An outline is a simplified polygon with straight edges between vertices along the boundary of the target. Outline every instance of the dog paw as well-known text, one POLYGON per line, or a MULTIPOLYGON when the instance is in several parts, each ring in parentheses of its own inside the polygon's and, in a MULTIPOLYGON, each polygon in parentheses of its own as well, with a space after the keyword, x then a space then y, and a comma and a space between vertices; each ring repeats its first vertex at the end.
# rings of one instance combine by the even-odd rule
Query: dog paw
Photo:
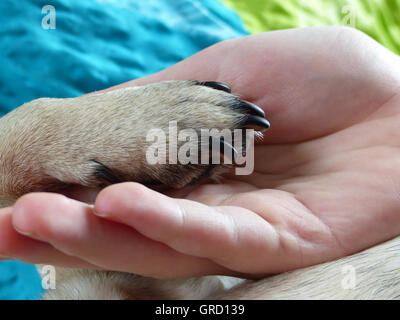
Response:
POLYGON ((125 181, 135 181, 149 185, 163 185, 174 188, 179 188, 213 174, 222 165, 212 163, 210 145, 219 144, 223 150, 230 150, 230 156, 234 158, 237 152, 242 152, 242 145, 238 148, 233 139, 235 130, 250 128, 260 132, 270 127, 261 108, 232 94, 228 86, 219 82, 179 81, 166 81, 139 87, 124 88, 104 93, 65 99, 42 98, 25 104, 8 114, 0 120, 3 135, 0 144, 0 165, 1 193, 7 193, 17 197, 24 193, 55 189, 74 184, 91 187, 102 187, 109 184, 125 181), (183 157, 187 163, 189 154, 189 164, 178 160, 183 157), (227 134, 220 136, 223 130, 229 130, 227 134), (190 161, 197 156, 198 161, 190 161), (205 135, 206 130, 211 134, 205 135))

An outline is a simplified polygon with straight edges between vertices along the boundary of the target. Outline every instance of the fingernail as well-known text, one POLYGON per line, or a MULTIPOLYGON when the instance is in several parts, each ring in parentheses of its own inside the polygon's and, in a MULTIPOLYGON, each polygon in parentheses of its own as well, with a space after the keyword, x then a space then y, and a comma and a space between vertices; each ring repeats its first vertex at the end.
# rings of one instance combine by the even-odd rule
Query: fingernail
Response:
POLYGON ((94 205, 89 205, 91 208, 94 215, 101 217, 107 217, 107 214, 101 213, 95 210, 94 205))
POLYGON ((37 240, 42 241, 42 239, 36 234, 35 233, 22 230, 19 229, 14 226, 14 229, 20 234, 27 237, 37 240))
POLYGON ((30 236, 29 237, 33 235, 33 233, 21 230, 18 228, 17 229, 14 225, 14 229, 19 233, 26 236, 30 236))

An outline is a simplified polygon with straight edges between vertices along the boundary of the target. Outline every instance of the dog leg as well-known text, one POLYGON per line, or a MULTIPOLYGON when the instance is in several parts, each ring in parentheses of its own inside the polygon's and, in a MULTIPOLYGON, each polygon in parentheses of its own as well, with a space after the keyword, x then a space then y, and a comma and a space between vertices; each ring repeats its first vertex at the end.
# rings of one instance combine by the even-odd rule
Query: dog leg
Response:
MULTIPOLYGON (((203 129, 233 129, 252 128, 262 131, 270 127, 261 109, 232 95, 229 88, 217 82, 177 81, 167 81, 140 87, 119 89, 105 93, 69 99, 57 99, 43 98, 25 104, 0 119, 0 207, 10 205, 19 197, 29 192, 42 191, 60 191, 74 185, 97 188, 123 181, 135 181, 151 186, 165 186, 171 188, 179 188, 215 174, 222 167, 210 162, 185 165, 171 161, 170 154, 166 155, 166 164, 148 164, 146 152, 152 144, 146 138, 149 129, 160 129, 167 133, 166 140, 169 148, 172 138, 169 134, 170 122, 175 120, 178 132, 184 129, 191 129, 198 133, 203 129)), ((49 290, 44 299, 64 298, 73 299, 109 299, 167 298, 202 298, 225 287, 223 278, 209 277, 187 280, 161 281, 123 273, 100 271, 57 268, 57 290, 49 290)), ((192 143, 200 152, 209 147, 209 141, 216 137, 225 148, 227 141, 222 141, 220 136, 211 136, 205 141, 201 139, 192 143)), ((178 140, 178 147, 185 143, 178 140)), ((235 151, 228 143, 231 152, 235 151)))
POLYGON ((251 281, 228 292, 213 295, 209 298, 218 299, 282 299, 286 300, 303 299, 382 299, 387 300, 400 299, 400 236, 391 240, 356 254, 337 260, 298 270, 277 275, 258 281, 251 281))

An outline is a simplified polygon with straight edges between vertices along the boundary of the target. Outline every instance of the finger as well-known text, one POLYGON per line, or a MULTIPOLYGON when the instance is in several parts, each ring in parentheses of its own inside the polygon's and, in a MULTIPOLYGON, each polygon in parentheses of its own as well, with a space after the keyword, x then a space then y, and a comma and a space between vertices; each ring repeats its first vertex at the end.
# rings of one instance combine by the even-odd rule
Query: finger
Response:
POLYGON ((33 239, 16 231, 12 222, 12 207, 0 209, 0 255, 2 260, 19 260, 28 263, 36 263, 58 265, 63 264, 61 265, 72 267, 81 267, 90 268, 94 267, 79 259, 63 254, 47 243, 33 239))
POLYGON ((280 267, 268 258, 282 261, 283 257, 279 249, 279 238, 273 227, 258 215, 246 209, 237 207, 211 207, 189 200, 175 199, 165 196, 136 183, 124 183, 111 186, 101 191, 95 203, 95 214, 130 226, 148 238, 161 242, 182 253, 194 256, 207 258, 227 268, 241 272, 252 273, 265 272, 266 268, 272 270, 280 267))
POLYGON ((105 269, 123 271, 148 276, 167 278, 181 276, 189 276, 228 272, 223 268, 204 259, 189 256, 179 253, 162 243, 148 239, 130 227, 94 216, 92 210, 89 205, 55 194, 36 193, 27 195, 18 200, 14 207, 13 218, 14 226, 19 230, 49 243, 58 250, 70 256, 78 258, 105 269))

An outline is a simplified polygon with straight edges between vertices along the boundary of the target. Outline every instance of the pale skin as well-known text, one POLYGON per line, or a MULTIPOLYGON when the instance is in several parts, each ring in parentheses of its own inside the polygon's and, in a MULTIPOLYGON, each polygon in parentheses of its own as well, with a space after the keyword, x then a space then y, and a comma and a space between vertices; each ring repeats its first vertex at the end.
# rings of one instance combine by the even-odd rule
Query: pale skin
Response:
POLYGON ((400 235, 400 59, 360 32, 345 28, 334 27, 290 30, 266 33, 220 43, 154 75, 120 85, 131 86, 172 79, 191 79, 220 81, 229 85, 235 94, 262 107, 271 126, 255 149, 255 172, 248 176, 226 176, 219 184, 209 183, 164 195, 136 183, 123 183, 108 187, 98 193, 94 190, 70 190, 68 195, 81 201, 50 193, 33 193, 21 197, 14 206, 0 210, 0 255, 5 259, 17 259, 27 262, 125 271, 160 278, 169 278, 216 274, 239 275, 254 278, 316 264, 349 255, 400 235), (83 202, 94 199, 94 207, 83 202))

